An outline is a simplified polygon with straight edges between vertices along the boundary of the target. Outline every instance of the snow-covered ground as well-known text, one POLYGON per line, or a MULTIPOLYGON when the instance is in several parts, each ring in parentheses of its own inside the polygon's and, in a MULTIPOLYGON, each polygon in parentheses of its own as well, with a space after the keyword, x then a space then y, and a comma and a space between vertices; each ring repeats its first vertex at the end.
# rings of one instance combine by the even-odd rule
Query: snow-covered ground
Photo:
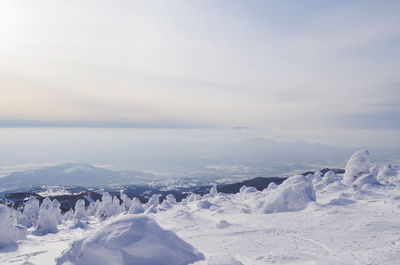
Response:
MULTIPOLYGON (((186 264, 193 261, 195 265, 252 264, 400 264, 400 176, 398 167, 389 165, 369 165, 367 152, 357 152, 347 163, 345 177, 329 172, 322 176, 318 172, 308 176, 293 176, 277 187, 273 185, 261 192, 251 188, 242 188, 240 193, 231 195, 218 193, 215 187, 204 197, 193 194, 178 204, 171 196, 159 205, 157 195, 145 206, 124 196, 122 205, 106 193, 103 198, 104 203, 98 202, 88 207, 85 215, 80 204, 78 214, 67 214, 57 227, 58 232, 41 235, 36 224, 29 228, 25 239, 15 237, 15 242, 0 248, 0 264, 57 264, 80 264, 104 264, 105 258, 116 257, 107 261, 116 264, 173 264, 186 264), (168 253, 165 259, 160 259, 159 253, 168 253)), ((57 215, 55 202, 46 209, 40 209, 48 217, 51 210, 57 215)), ((34 219, 37 206, 31 202, 30 215, 34 219)), ((17 216, 12 220, 23 220, 24 216, 17 216)), ((0 236, 7 234, 0 229, 0 236)))

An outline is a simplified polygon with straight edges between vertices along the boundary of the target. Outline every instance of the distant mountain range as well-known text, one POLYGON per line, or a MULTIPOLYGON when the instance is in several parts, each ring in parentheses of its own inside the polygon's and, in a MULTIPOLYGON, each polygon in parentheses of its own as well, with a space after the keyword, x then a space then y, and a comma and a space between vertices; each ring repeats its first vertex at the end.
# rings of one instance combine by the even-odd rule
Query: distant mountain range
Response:
MULTIPOLYGON (((66 211, 75 205, 76 201, 80 199, 84 199, 87 205, 92 201, 100 199, 104 190, 120 198, 121 190, 131 198, 136 197, 144 204, 154 194, 161 194, 161 201, 169 194, 173 194, 179 202, 191 193, 203 195, 209 192, 213 184, 200 184, 189 186, 184 186, 172 188, 168 185, 157 184, 156 186, 147 179, 147 183, 137 184, 130 184, 135 181, 153 177, 152 175, 138 171, 126 172, 117 172, 110 170, 96 167, 86 164, 67 163, 62 165, 42 168, 37 170, 13 173, 6 177, 0 179, 0 187, 9 189, 0 193, 0 203, 4 203, 16 208, 20 207, 30 195, 36 197, 41 201, 47 196, 53 199, 60 201, 62 211, 66 211), (63 193, 59 194, 60 189, 63 193)), ((265 189, 272 182, 278 185, 282 183, 286 178, 273 177, 257 177, 242 181, 226 184, 219 184, 217 188, 220 192, 231 194, 240 192, 239 191, 242 186, 253 187, 259 190, 265 189)), ((343 174, 345 170, 324 168, 320 170, 323 174, 332 169, 336 174, 343 174)), ((306 171, 302 175, 314 174, 314 171, 306 171)))
POLYGON ((151 174, 139 171, 123 171, 119 172, 93 166, 89 164, 69 163, 59 165, 46 167, 38 169, 12 173, 10 175, 0 178, 0 190, 16 189, 27 188, 42 185, 73 186, 90 187, 109 186, 107 185, 119 184, 123 185, 141 182, 148 182, 156 179, 156 176, 151 174))
MULTIPOLYGON (((213 179, 203 177, 193 178, 189 177, 185 178, 167 178, 140 171, 115 171, 94 166, 89 164, 75 163, 67 163, 59 165, 44 167, 39 169, 16 172, 10 174, 4 177, 0 178, 0 192, 11 191, 27 191, 42 186, 58 186, 91 188, 129 186, 129 185, 149 187, 158 190, 177 190, 184 188, 202 187, 212 185, 217 178, 213 179)), ((270 183, 265 181, 266 177, 255 177, 249 184, 249 179, 242 181, 233 178, 224 182, 226 186, 227 193, 236 192, 244 185, 249 186, 254 186, 260 189, 266 188, 262 185, 267 185, 270 183), (258 178, 263 181, 257 182, 258 178)), ((282 179, 279 175, 275 177, 269 177, 267 178, 279 184, 282 179)))

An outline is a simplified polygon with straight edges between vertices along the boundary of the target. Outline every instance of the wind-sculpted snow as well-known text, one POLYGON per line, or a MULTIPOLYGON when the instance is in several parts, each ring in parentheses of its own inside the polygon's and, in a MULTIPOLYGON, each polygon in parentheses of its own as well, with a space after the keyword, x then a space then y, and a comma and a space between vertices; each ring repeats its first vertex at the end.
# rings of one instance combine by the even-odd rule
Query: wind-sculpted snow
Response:
POLYGON ((311 180, 304 176, 299 175, 297 176, 293 176, 284 181, 281 185, 276 188, 277 189, 269 190, 266 194, 265 201, 261 207, 261 210, 266 213, 282 212, 287 211, 297 211, 305 209, 309 203, 315 201, 315 192, 311 180))
POLYGON ((4 205, 0 205, 0 249, 8 245, 17 241, 18 240, 24 239, 26 236, 26 229, 15 225, 14 222, 12 218, 12 214, 11 209, 4 205))
MULTIPOLYGON (((243 194, 246 193, 258 192, 258 190, 257 189, 253 187, 248 187, 244 186, 240 189, 239 193, 243 194)), ((271 184, 274 184, 273 181, 268 187, 272 186, 271 184)))
POLYGON ((57 265, 111 265, 132 265, 136 264, 145 265, 186 265, 204 259, 204 256, 190 245, 182 240, 173 232, 162 229, 153 219, 146 217, 137 217, 130 215, 120 217, 106 225, 92 235, 82 240, 75 241, 70 249, 63 254, 57 261, 57 265))
POLYGON ((110 217, 118 214, 122 211, 120 206, 119 205, 119 199, 118 202, 116 196, 112 197, 109 193, 105 192, 104 192, 101 203, 96 207, 97 211, 96 210, 96 215, 99 219, 100 220, 104 220, 110 217))
POLYGON ((378 172, 377 176, 377 180, 381 183, 386 185, 395 183, 399 181, 398 174, 398 168, 394 168, 391 164, 387 164, 378 172))
POLYGON ((56 233, 58 232, 58 228, 57 228, 59 220, 58 221, 58 216, 60 211, 58 207, 59 207, 59 204, 52 202, 47 196, 43 201, 40 207, 39 215, 37 223, 35 229, 34 233, 37 235, 44 235, 48 233, 56 233))
POLYGON ((121 192, 120 195, 120 197, 122 201, 121 208, 122 206, 122 211, 128 211, 130 208, 132 204, 132 201, 125 193, 121 192))
POLYGON ((84 221, 88 219, 85 208, 85 201, 83 199, 79 199, 76 203, 75 207, 74 218, 79 221, 84 221))
POLYGON ((121 192, 121 200, 105 192, 101 200, 93 201, 85 208, 84 201, 78 201, 74 210, 64 213, 62 223, 58 224, 59 204, 46 198, 39 209, 39 202, 33 198, 28 200, 22 213, 12 210, 1 221, 3 226, 15 231, 16 221, 27 226, 34 225, 28 229, 27 240, 20 240, 14 237, 8 242, 18 242, 18 250, 1 253, 0 264, 12 264, 22 256, 35 264, 54 264, 54 257, 60 257, 58 264, 192 264, 192 259, 174 261, 179 256, 203 258, 193 247, 205 255, 205 260, 195 262, 195 265, 252 264, 382 264, 397 265, 400 258, 399 246, 400 182, 398 164, 369 165, 367 152, 356 152, 347 164, 349 182, 344 181, 343 171, 335 170, 310 171, 290 177, 277 185, 269 182, 262 191, 242 185, 236 194, 223 193, 217 186, 209 186, 209 193, 190 193, 179 203, 171 193, 161 203, 159 194, 154 195, 144 204, 137 198, 130 198, 121 192), (52 234, 38 233, 40 227, 54 228, 52 234), (165 229, 171 230, 179 236, 165 239, 165 229), (61 255, 61 251, 67 249, 69 243, 81 237, 68 251, 61 255), (86 219, 83 225, 77 225, 78 220, 86 219), (188 243, 181 242, 179 237, 188 243), (47 242, 41 245, 37 242, 47 242))
POLYGON ((177 204, 176 198, 172 194, 168 194, 163 202, 162 201, 161 208, 164 209, 169 209, 173 207, 173 206, 177 204))
POLYGON ((319 177, 315 176, 312 181, 314 185, 314 189, 322 189, 328 185, 338 181, 340 180, 338 176, 332 171, 328 171, 322 176, 324 177, 319 177))
POLYGON ((155 194, 151 196, 149 200, 145 206, 145 212, 148 213, 156 213, 158 210, 159 202, 159 198, 162 196, 159 194, 155 194))
POLYGON ((131 204, 131 206, 128 211, 129 214, 139 214, 144 212, 145 210, 142 204, 139 200, 140 199, 134 198, 133 197, 131 204))
POLYGON ((352 186, 354 189, 358 189, 363 187, 365 185, 379 185, 381 184, 377 181, 376 176, 374 173, 368 173, 370 174, 366 174, 359 177, 355 180, 352 186))
POLYGON ((35 225, 37 221, 39 214, 40 209, 39 205, 39 201, 35 197, 31 196, 27 201, 24 206, 23 214, 22 215, 22 225, 23 225, 28 228, 35 225))
POLYGON ((351 186, 356 179, 362 175, 365 174, 369 173, 370 167, 369 157, 369 153, 366 149, 365 151, 358 151, 353 154, 348 161, 345 168, 345 172, 343 178, 343 183, 347 185, 351 186))

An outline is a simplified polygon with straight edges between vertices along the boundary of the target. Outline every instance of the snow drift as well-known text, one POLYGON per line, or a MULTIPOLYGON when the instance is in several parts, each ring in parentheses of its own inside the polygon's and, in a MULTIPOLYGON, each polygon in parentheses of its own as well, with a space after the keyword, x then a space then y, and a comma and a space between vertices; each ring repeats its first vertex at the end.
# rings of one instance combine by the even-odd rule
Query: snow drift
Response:
POLYGON ((287 211, 299 211, 305 209, 309 203, 316 200, 315 193, 312 183, 310 179, 304 176, 300 175, 296 175, 289 178, 276 188, 271 190, 264 190, 266 195, 263 205, 261 208, 263 212, 268 213, 280 212, 287 211))
POLYGON ((115 220, 102 228, 97 232, 87 238, 80 240, 74 242, 71 248, 64 253, 57 261, 57 265, 107 265, 111 264, 116 265, 132 265, 136 264, 145 265, 180 265, 189 264, 204 259, 204 256, 190 245, 182 240, 173 232, 162 229, 153 219, 143 216, 139 217, 131 215, 126 215, 115 220))

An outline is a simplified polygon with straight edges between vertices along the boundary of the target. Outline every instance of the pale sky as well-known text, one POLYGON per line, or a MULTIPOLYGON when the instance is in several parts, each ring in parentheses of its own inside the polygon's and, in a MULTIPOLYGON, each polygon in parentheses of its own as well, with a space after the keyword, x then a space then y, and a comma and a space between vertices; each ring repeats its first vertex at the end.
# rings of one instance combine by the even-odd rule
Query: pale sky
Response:
POLYGON ((400 128, 400 1, 164 1, 36 0, 0 0, 0 126, 85 126, 185 128, 245 126, 255 128, 271 128, 396 129, 400 128))

